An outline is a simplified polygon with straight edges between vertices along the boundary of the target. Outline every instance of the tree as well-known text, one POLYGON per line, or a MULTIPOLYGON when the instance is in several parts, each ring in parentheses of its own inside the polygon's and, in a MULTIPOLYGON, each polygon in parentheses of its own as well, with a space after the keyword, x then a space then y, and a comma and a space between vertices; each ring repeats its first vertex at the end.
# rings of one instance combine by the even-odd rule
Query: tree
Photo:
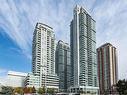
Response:
POLYGON ((127 95, 127 82, 124 78, 124 80, 119 80, 117 84, 116 83, 116 88, 120 95, 127 95))
POLYGON ((38 91, 39 94, 44 94, 45 92, 45 88, 43 87, 44 88, 39 88, 38 91))
POLYGON ((13 89, 15 90, 12 92, 17 93, 23 95, 23 88, 21 87, 17 87, 13 89))
POLYGON ((25 94, 32 93, 36 93, 36 90, 34 86, 32 87, 25 87, 23 90, 25 94))
POLYGON ((3 86, 2 89, 2 93, 5 95, 13 95, 13 90, 15 90, 11 87, 7 86, 3 86))
POLYGON ((58 89, 54 88, 47 88, 47 93, 52 94, 50 95, 54 94, 58 92, 58 89))
POLYGON ((33 87, 29 87, 26 89, 29 89, 29 93, 36 93, 36 90, 34 86, 33 87))
POLYGON ((53 88, 48 88, 47 91, 47 93, 53 94, 55 92, 53 88))
POLYGON ((27 94, 29 93, 29 90, 26 86, 23 90, 24 93, 27 94))
POLYGON ((34 92, 33 91, 32 87, 27 87, 27 88, 29 92, 30 93, 34 92))
POLYGON ((36 93, 36 90, 34 86, 32 87, 27 87, 27 88, 30 94, 31 93, 36 93))
POLYGON ((33 85, 32 92, 32 93, 36 93, 36 90, 34 86, 33 85))

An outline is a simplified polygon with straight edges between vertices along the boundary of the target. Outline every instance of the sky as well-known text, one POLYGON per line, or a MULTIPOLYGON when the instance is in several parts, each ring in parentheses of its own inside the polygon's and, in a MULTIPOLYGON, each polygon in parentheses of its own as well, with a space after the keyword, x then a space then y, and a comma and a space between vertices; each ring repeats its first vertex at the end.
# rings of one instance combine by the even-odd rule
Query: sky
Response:
POLYGON ((56 40, 62 40, 69 43, 70 35, 70 21, 72 20, 73 16, 73 9, 76 5, 77 4, 84 7, 96 21, 96 33, 97 47, 98 47, 107 42, 108 42, 114 45, 117 49, 118 59, 118 63, 119 79, 123 79, 126 78, 127 80, 127 0, 0 0, 0 79, 4 78, 7 73, 9 70, 21 72, 31 72, 31 62, 32 56, 31 56, 33 32, 36 24, 38 22, 44 23, 52 27, 53 27, 54 33, 55 31, 56 40))

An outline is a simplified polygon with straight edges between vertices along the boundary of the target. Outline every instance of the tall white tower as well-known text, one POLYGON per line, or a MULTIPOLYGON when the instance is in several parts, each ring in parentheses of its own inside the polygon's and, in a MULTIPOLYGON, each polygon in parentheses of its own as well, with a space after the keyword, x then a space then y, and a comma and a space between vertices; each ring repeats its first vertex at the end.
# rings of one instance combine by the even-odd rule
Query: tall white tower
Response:
POLYGON ((53 30, 53 28, 45 24, 39 23, 37 23, 35 29, 33 36, 32 54, 32 70, 33 74, 41 76, 40 77, 40 87, 42 86, 46 86, 51 88, 51 85, 54 89, 54 87, 59 85, 59 83, 57 75, 55 73, 55 36, 53 30))
POLYGON ((55 73, 55 68, 54 70, 55 66, 55 36, 53 30, 50 26, 40 23, 37 23, 34 33, 33 38, 33 42, 32 57, 32 62, 33 66, 32 69, 33 73, 40 74, 40 71, 44 72, 42 71, 45 71, 43 69, 41 70, 41 66, 44 67, 42 66, 46 66, 46 70, 48 74, 55 73))
POLYGON ((96 53, 96 35, 95 24, 95 20, 93 19, 92 18, 85 9, 81 7, 76 5, 76 7, 74 9, 73 18, 71 22, 70 29, 70 38, 71 56, 72 74, 72 85, 71 90, 72 92, 76 92, 78 93, 83 92, 87 94, 89 93, 93 94, 97 94, 98 92, 98 83, 97 70, 96 53))

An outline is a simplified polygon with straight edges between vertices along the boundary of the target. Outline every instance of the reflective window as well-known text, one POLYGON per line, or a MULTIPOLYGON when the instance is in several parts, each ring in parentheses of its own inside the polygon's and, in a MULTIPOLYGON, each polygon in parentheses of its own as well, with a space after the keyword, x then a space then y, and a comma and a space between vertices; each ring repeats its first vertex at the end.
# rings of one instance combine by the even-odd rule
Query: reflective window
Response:
POLYGON ((91 21, 91 27, 95 32, 95 22, 92 18, 91 21))

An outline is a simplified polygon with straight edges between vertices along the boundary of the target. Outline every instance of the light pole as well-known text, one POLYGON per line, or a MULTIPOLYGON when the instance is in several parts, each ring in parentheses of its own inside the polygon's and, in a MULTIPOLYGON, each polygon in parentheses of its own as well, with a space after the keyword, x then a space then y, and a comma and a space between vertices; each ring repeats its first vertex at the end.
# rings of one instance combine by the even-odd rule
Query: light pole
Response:
MULTIPOLYGON (((45 71, 44 76, 45 74, 45 94, 47 95, 47 91, 46 82, 47 70, 47 66, 45 65, 41 65, 41 67, 43 67, 45 71), (45 70, 45 68, 46 68, 46 69, 45 70)), ((41 74, 41 80, 42 78, 42 73, 41 74)), ((42 70, 40 71, 42 72, 42 70)), ((43 72, 44 72, 44 71, 43 70, 43 72)))

